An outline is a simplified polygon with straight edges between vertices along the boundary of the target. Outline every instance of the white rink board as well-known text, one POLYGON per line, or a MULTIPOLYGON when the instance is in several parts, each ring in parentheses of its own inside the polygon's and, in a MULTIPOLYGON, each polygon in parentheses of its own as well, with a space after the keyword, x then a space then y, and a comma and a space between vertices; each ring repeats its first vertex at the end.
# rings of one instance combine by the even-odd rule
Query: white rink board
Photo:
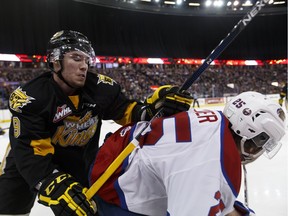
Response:
MULTIPOLYGON (((282 142, 283 146, 275 157, 271 161, 263 156, 253 163, 246 165, 248 182, 248 196, 249 206, 255 211, 257 216, 288 216, 288 208, 287 210, 288 201, 287 197, 288 191, 287 185, 288 181, 288 136, 287 133, 282 142)), ((52 211, 47 207, 41 205, 36 202, 30 215, 31 216, 53 216, 52 211)), ((106 133, 110 131, 113 132, 119 128, 119 126, 111 121, 105 121, 103 124, 100 140, 103 140, 106 133)), ((0 160, 2 160, 8 140, 6 132, 5 135, 0 137, 0 160)), ((239 196, 239 200, 244 202, 243 183, 239 196)), ((209 105, 209 109, 223 110, 223 106, 213 107, 209 105)), ((10 124, 6 123, 4 124, 0 124, 3 128, 10 124)))

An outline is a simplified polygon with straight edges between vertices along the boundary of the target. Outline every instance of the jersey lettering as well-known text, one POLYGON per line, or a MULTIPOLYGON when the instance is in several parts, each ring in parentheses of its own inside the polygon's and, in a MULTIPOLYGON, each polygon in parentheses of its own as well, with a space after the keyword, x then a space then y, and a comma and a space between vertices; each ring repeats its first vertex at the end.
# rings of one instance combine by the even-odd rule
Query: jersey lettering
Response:
POLYGON ((199 123, 208 122, 214 122, 218 120, 218 118, 216 114, 214 114, 216 113, 210 110, 206 110, 196 111, 195 109, 195 113, 198 119, 199 119, 199 123))
POLYGON ((52 143, 57 144, 58 144, 64 147, 70 145, 79 146, 83 146, 87 144, 94 135, 97 129, 98 118, 97 116, 93 117, 91 113, 89 111, 83 118, 79 119, 71 117, 67 117, 64 121, 64 125, 58 127, 52 138, 52 143))
MULTIPOLYGON (((175 126, 176 141, 177 143, 182 142, 191 142, 192 138, 190 127, 190 120, 187 112, 183 112, 173 117, 175 119, 175 123, 174 128, 175 126)), ((155 145, 158 141, 163 135, 163 127, 165 127, 165 119, 157 119, 152 123, 151 127, 154 129, 149 133, 149 136, 145 142, 145 145, 155 145)))

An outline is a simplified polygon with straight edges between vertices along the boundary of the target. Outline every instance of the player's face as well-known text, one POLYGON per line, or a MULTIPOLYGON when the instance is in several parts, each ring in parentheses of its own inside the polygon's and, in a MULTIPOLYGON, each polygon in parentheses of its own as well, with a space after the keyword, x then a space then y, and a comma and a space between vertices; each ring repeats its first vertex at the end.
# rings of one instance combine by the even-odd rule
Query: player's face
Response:
POLYGON ((73 52, 69 52, 64 55, 63 64, 63 68, 62 75, 65 80, 72 86, 76 88, 79 88, 84 86, 86 79, 89 61, 89 57, 87 56, 83 53, 79 51, 71 51, 73 52))
POLYGON ((258 147, 252 140, 247 140, 244 144, 244 148, 245 152, 247 152, 249 154, 255 155, 262 150, 262 147, 258 147))

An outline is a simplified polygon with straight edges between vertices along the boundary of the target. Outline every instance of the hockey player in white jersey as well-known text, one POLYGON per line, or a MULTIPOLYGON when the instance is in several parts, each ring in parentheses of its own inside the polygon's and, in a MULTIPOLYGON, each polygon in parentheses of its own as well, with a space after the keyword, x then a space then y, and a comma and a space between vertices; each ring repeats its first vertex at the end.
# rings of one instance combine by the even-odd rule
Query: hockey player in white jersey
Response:
MULTIPOLYGON (((182 112, 170 117, 156 119, 150 124, 148 132, 140 138, 139 146, 126 158, 123 163, 97 193, 99 215, 120 215, 111 211, 107 212, 105 208, 106 204, 118 206, 130 213, 153 216, 176 216, 253 215, 253 211, 236 200, 240 190, 241 180, 241 164, 248 164, 264 154, 271 158, 277 153, 281 145, 280 140, 285 134, 285 114, 278 103, 266 99, 264 95, 256 92, 246 92, 237 96, 227 103, 223 112, 207 110, 190 110, 186 112, 182 112)), ((97 154, 91 170, 90 181, 92 185, 139 131, 144 124, 140 122, 135 125, 129 125, 121 128, 108 138, 97 154)))

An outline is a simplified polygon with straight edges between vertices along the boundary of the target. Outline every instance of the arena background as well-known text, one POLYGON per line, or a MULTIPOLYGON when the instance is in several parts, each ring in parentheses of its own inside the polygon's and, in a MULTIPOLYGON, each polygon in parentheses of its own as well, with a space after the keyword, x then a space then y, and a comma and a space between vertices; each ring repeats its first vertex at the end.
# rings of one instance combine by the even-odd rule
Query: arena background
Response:
MULTIPOLYGON (((156 9, 148 12, 132 11, 122 7, 115 8, 122 0, 91 1, 99 5, 79 2, 72 0, 7 0, 1 1, 0 12, 1 27, 0 42, 0 53, 39 55, 45 55, 47 42, 55 32, 64 29, 76 30, 85 34, 92 42, 95 49, 96 55, 109 56, 152 57, 185 58, 205 58, 231 30, 249 9, 232 13, 217 11, 191 11, 181 14, 182 9, 174 8, 178 13, 167 12, 158 14, 156 9), (98 2, 113 2, 117 5, 113 7, 101 6, 98 2)), ((261 11, 245 29, 219 57, 219 59, 280 59, 287 58, 287 1, 280 9, 271 10, 268 6, 261 11)))
MULTIPOLYGON (((0 54, 22 54, 30 56, 38 55, 45 56, 47 43, 50 37, 57 31, 64 29, 70 29, 82 32, 92 41, 97 56, 112 56, 169 58, 194 58, 201 59, 206 58, 219 43, 231 30, 243 16, 245 11, 234 12, 188 11, 171 10, 153 11, 141 11, 134 9, 117 7, 117 3, 110 7, 95 0, 87 1, 61 0, 6 0, 0 2, 0 54)), ((252 21, 218 58, 223 60, 234 59, 275 60, 286 59, 286 79, 287 77, 287 2, 283 8, 268 8, 255 17, 252 21)), ((247 167, 248 171, 248 190, 250 207, 255 210, 258 216, 288 216, 287 205, 288 183, 287 144, 287 135, 283 140, 284 145, 277 156, 270 161, 263 157, 253 164, 247 167)), ((201 108, 218 109, 223 109, 223 104, 227 97, 212 99, 221 103, 208 105, 203 97, 199 99, 201 108)), ((53 215, 50 209, 42 206, 36 202, 32 211, 31 216, 43 215, 48 216, 53 215)), ((8 128, 10 115, 7 109, 0 111, 0 127, 8 128)), ((8 129, 0 139, 0 161, 3 158, 8 141, 8 129)), ((109 131, 114 131, 120 126, 109 121, 104 123, 102 137, 109 131)), ((280 96, 277 94, 267 95, 277 101, 280 96)), ((243 202, 243 187, 239 198, 243 202)), ((112 2, 112 0, 106 0, 101 2, 112 2)), ((11 72, 16 70, 12 67, 11 72)))

